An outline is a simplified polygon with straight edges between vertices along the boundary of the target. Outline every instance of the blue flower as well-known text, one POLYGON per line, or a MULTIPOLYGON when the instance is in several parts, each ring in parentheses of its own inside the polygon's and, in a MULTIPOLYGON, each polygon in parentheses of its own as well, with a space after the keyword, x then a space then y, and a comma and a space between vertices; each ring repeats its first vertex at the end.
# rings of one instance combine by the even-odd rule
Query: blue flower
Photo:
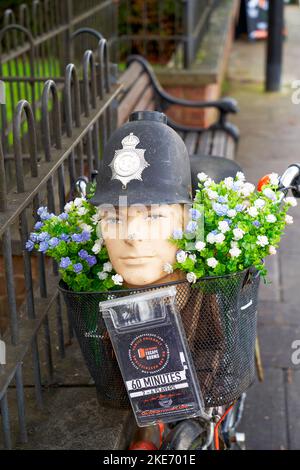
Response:
POLYGON ((211 232, 213 235, 217 235, 219 233, 218 230, 214 229, 216 230, 214 230, 211 232))
POLYGON ((25 245, 25 247, 28 251, 32 251, 34 247, 34 244, 32 240, 28 240, 25 245))
POLYGON ((54 237, 50 239, 49 242, 49 246, 52 248, 56 247, 59 244, 60 240, 56 237, 54 237))
POLYGON ((195 221, 190 221, 187 226, 186 228, 186 232, 190 233, 194 233, 196 231, 197 227, 197 222, 195 221))
POLYGON ((83 267, 84 266, 80 263, 77 263, 73 265, 74 272, 79 273, 82 271, 83 267))
POLYGON ((43 226, 44 224, 40 221, 39 221, 34 225, 34 229, 36 230, 40 230, 43 226))
POLYGON ((219 196, 218 198, 218 202, 220 203, 224 203, 228 202, 228 197, 227 195, 225 196, 219 196))
POLYGON ((63 233, 60 235, 60 239, 66 242, 69 242, 70 238, 71 237, 67 234, 63 233))
POLYGON ((91 237, 91 233, 87 231, 84 230, 81 235, 82 237, 82 241, 84 242, 89 241, 91 237))
POLYGON ((201 213, 196 209, 192 209, 194 208, 190 209, 189 214, 190 212, 190 216, 193 220, 197 220, 201 217, 201 213))
POLYGON ((95 256, 88 255, 85 259, 87 263, 88 263, 90 267, 96 264, 97 262, 97 260, 95 256))
POLYGON ((43 232, 39 234, 37 238, 37 239, 39 242, 48 241, 50 238, 50 234, 49 236, 48 232, 43 232))
POLYGON ((228 209, 228 205, 224 204, 214 203, 213 206, 214 211, 216 212, 218 216, 225 216, 227 213, 228 209))
POLYGON ((41 220, 48 220, 54 216, 54 214, 50 214, 47 212, 43 212, 40 216, 41 220))
POLYGON ((244 210, 245 206, 242 204, 237 204, 235 208, 236 212, 242 212, 244 210))
POLYGON ((256 220, 252 222, 252 226, 253 225, 258 228, 261 226, 260 222, 256 220))
POLYGON ((69 217, 70 216, 66 213, 65 212, 61 213, 58 217, 60 220, 64 221, 68 219, 69 217))
POLYGON ((30 236, 29 239, 33 242, 35 243, 39 241, 38 238, 38 234, 37 234, 33 232, 29 234, 31 235, 30 236))
POLYGON ((37 214, 40 216, 42 213, 47 212, 48 212, 48 208, 45 206, 46 207, 41 206, 37 211, 37 214))
POLYGON ((173 237, 175 240, 182 239, 183 235, 183 234, 182 230, 178 229, 177 229, 173 231, 173 237))
POLYGON ((89 256, 88 252, 86 250, 82 249, 78 252, 79 257, 84 260, 89 256))
POLYGON ((61 259, 59 267, 64 268, 64 269, 68 267, 72 264, 70 258, 68 257, 64 257, 62 258, 61 259))
POLYGON ((230 219, 224 219, 224 221, 226 221, 230 226, 232 224, 232 220, 230 219))
POLYGON ((39 247, 38 251, 40 252, 44 252, 42 253, 46 252, 49 247, 48 242, 44 241, 42 241, 39 246, 39 247))
POLYGON ((77 242, 75 243, 79 243, 83 241, 82 238, 82 234, 80 234, 76 233, 71 236, 72 241, 77 242))
POLYGON ((241 187, 243 184, 242 182, 238 180, 239 181, 235 181, 233 184, 233 185, 232 189, 235 191, 238 191, 241 187))

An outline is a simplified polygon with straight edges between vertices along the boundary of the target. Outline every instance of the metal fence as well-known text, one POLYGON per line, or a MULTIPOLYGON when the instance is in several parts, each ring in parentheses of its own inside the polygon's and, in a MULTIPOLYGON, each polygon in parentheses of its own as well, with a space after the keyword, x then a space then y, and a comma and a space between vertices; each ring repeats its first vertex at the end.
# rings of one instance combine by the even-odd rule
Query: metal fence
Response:
MULTIPOLYGON (((106 41, 101 38, 95 51, 85 50, 80 68, 71 63, 66 66, 63 74, 54 81, 48 71, 43 71, 43 77, 34 78, 37 62, 35 51, 36 45, 27 29, 19 25, 9 25, 0 32, 0 41, 4 43, 6 34, 21 33, 25 35, 30 46, 26 53, 32 75, 22 75, 22 68, 15 78, 0 77, 8 83, 7 87, 17 87, 16 100, 27 91, 32 101, 22 99, 14 103, 11 127, 6 127, 2 139, 4 145, 0 147, 0 246, 4 269, 7 295, 7 307, 9 325, 1 339, 6 345, 6 365, 0 365, 0 396, 1 414, 0 421, 2 425, 5 449, 13 448, 11 429, 9 397, 15 391, 18 422, 18 442, 27 442, 23 372, 25 367, 33 380, 37 406, 41 407, 43 403, 43 384, 53 381, 55 350, 59 350, 59 357, 63 358, 65 354, 65 340, 67 336, 72 337, 72 330, 64 318, 61 300, 57 292, 57 266, 51 263, 40 252, 35 256, 24 250, 25 243, 35 221, 36 208, 46 204, 51 212, 62 211, 66 200, 72 196, 70 191, 77 177, 82 174, 90 175, 93 170, 98 168, 99 158, 105 143, 116 123, 114 101, 119 92, 119 86, 112 81, 106 41), (16 273, 20 256, 22 260, 21 272, 24 277, 24 302, 20 304, 16 291, 16 273), (35 96, 37 86, 40 97, 35 96)), ((2 114, 7 120, 7 105, 2 105, 2 114)))

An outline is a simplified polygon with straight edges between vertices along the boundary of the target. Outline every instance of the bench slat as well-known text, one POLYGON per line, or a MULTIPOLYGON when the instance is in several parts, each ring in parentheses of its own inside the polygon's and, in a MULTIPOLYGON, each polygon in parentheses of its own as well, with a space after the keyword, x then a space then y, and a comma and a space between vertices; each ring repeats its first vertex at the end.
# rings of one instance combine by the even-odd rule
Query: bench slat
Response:
POLYGON ((202 154, 211 155, 211 150, 213 135, 213 131, 211 131, 207 130, 209 131, 205 131, 200 134, 198 149, 197 148, 196 153, 202 154))
POLYGON ((131 89, 126 95, 119 105, 118 110, 118 126, 120 126, 127 121, 128 117, 132 111, 135 107, 142 95, 144 91, 148 86, 150 82, 148 75, 144 73, 138 79, 135 84, 131 89))
POLYGON ((144 92, 140 99, 139 100, 134 107, 133 111, 138 111, 147 110, 151 109, 149 107, 152 101, 153 104, 153 108, 150 110, 153 110, 155 105, 154 106, 154 102, 153 98, 154 98, 153 94, 153 90, 151 86, 149 86, 144 92))
POLYGON ((227 135, 224 131, 220 130, 216 130, 214 133, 211 151, 212 156, 216 156, 225 157, 226 147, 227 135))
POLYGON ((228 135, 227 138, 225 154, 225 157, 229 159, 234 160, 236 149, 236 144, 234 140, 231 136, 228 135))
POLYGON ((123 85, 123 93, 127 93, 132 86, 136 81, 138 78, 142 73, 143 69, 140 63, 136 62, 133 62, 120 77, 118 81, 119 83, 123 85))
POLYGON ((196 151, 198 140, 198 133, 196 132, 187 132, 184 139, 189 155, 196 153, 196 151))

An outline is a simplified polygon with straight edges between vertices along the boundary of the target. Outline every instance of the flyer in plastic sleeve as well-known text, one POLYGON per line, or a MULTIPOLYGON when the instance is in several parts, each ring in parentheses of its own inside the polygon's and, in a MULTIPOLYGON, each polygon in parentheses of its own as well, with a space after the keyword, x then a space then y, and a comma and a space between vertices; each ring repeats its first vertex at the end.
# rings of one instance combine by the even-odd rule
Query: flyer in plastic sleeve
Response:
POLYGON ((106 324, 137 422, 139 426, 153 425, 157 422, 171 422, 201 415, 203 411, 203 403, 201 393, 194 369, 180 317, 175 300, 176 288, 173 286, 148 292, 144 292, 99 303, 99 306, 106 324))

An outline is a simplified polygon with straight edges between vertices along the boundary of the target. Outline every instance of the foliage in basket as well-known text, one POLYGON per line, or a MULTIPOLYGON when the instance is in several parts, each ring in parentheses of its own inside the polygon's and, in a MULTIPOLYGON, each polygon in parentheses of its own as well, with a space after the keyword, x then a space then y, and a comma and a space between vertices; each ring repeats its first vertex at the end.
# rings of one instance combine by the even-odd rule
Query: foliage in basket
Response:
POLYGON ((272 173, 263 186, 258 191, 253 184, 245 181, 245 177, 242 172, 238 172, 235 178, 229 177, 217 184, 204 173, 198 173, 199 185, 190 214, 191 220, 186 228, 185 232, 176 231, 173 235, 173 242, 177 244, 180 249, 177 254, 177 260, 175 266, 166 266, 166 270, 170 272, 175 269, 185 270, 188 281, 192 283, 204 276, 224 275, 241 271, 253 265, 264 278, 267 273, 263 260, 269 255, 275 255, 286 224, 293 224, 293 217, 287 214, 289 207, 298 205, 294 197, 285 197, 279 187, 279 179, 277 174, 272 173))

